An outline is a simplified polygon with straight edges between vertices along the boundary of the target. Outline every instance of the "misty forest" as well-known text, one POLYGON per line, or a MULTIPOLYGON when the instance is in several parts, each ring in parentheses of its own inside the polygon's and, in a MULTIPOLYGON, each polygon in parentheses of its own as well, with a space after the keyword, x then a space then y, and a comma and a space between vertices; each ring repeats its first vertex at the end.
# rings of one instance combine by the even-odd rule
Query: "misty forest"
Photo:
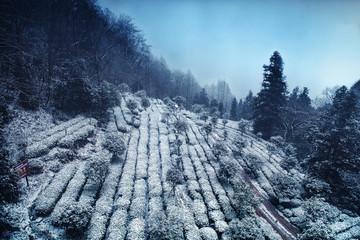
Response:
POLYGON ((259 92, 249 91, 246 97, 239 99, 235 88, 230 88, 226 80, 201 86, 191 71, 174 70, 167 63, 165 58, 154 56, 144 34, 129 15, 116 15, 92 0, 6 0, 0 2, 0 183, 0 239, 152 239, 226 240, 237 239, 257 240, 290 239, 360 239, 360 80, 351 86, 327 87, 322 97, 311 99, 309 93, 311 86, 302 86, 289 89, 284 71, 286 59, 274 48, 267 62, 258 62, 258 68, 264 78, 258 80, 259 92), (20 168, 14 167, 23 162, 20 168))

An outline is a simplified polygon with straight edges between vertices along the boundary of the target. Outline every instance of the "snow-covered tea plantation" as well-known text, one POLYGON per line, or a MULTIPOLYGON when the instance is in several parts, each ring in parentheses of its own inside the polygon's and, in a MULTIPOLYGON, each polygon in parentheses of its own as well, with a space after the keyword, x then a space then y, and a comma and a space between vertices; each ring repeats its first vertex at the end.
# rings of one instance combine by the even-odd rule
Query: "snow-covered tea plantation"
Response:
MULTIPOLYGON (((326 231, 336 239, 358 239, 360 235, 360 218, 349 216, 320 199, 303 200, 301 183, 305 176, 299 172, 280 141, 267 142, 251 134, 246 122, 239 128, 238 122, 217 120, 216 127, 210 125, 211 120, 203 121, 197 114, 183 110, 174 110, 160 100, 152 99, 146 109, 141 106, 141 99, 130 94, 124 94, 120 106, 108 110, 110 121, 100 127, 97 120, 79 116, 68 121, 54 122, 51 116, 41 112, 31 113, 22 112, 7 128, 8 142, 15 141, 23 133, 27 134, 25 155, 29 162, 31 170, 28 188, 25 179, 21 179, 23 194, 19 203, 7 205, 9 213, 7 217, 14 230, 5 234, 5 238, 16 239, 163 239, 189 239, 193 240, 240 239, 297 239, 303 226, 310 224, 311 231, 326 231)), ((310 239, 303 232, 302 239, 310 239)))

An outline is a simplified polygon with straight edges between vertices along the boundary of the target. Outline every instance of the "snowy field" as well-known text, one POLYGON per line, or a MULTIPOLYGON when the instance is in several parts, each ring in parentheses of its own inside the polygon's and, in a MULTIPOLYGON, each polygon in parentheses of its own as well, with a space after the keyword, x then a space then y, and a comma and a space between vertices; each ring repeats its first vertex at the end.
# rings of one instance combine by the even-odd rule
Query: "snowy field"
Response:
MULTIPOLYGON (((121 105, 112 109, 110 120, 106 127, 99 128, 96 120, 80 116, 61 123, 42 124, 37 133, 27 137, 26 155, 31 165, 37 172, 29 177, 30 187, 26 187, 25 179, 21 180, 25 193, 20 202, 9 206, 11 218, 18 230, 13 234, 12 239, 29 239, 29 235, 37 239, 73 239, 64 228, 64 213, 72 210, 82 218, 78 221, 83 227, 80 239, 157 239, 156 234, 166 228, 173 239, 211 240, 222 239, 231 239, 228 235, 227 231, 232 221, 240 220, 234 205, 234 190, 232 184, 223 184, 219 179, 220 165, 212 151, 215 141, 223 141, 230 151, 224 158, 235 163, 239 170, 246 173, 246 169, 252 169, 254 158, 260 167, 253 178, 245 176, 255 193, 265 200, 275 195, 282 201, 275 214, 262 205, 258 208, 265 213, 254 215, 254 222, 268 239, 282 239, 277 228, 283 227, 278 222, 277 216, 292 224, 298 224, 305 221, 305 204, 298 196, 280 197, 273 183, 274 176, 287 176, 299 182, 305 177, 295 169, 285 170, 281 164, 286 155, 281 151, 271 151, 275 146, 251 134, 248 130, 242 133, 238 130, 238 123, 230 121, 224 125, 218 120, 217 126, 208 137, 202 128, 204 122, 199 120, 196 114, 185 111, 172 113, 166 121, 161 121, 168 108, 161 100, 151 100, 151 106, 145 110, 141 108, 130 110, 125 104, 129 99, 136 102, 141 106, 140 99, 129 94, 124 97, 121 105), (105 147, 106 135, 110 133, 118 134, 126 145, 126 150, 114 161, 113 153, 105 147), (168 171, 174 167, 181 166, 184 178, 182 183, 173 188, 166 178, 168 171), (186 121, 189 127, 185 133, 177 133, 173 123, 177 118, 186 121), (233 152, 239 151, 234 143, 239 139, 245 143, 241 156, 234 156, 233 152), (176 145, 178 135, 184 138, 179 150, 176 145), (96 166, 97 172, 91 173, 91 166, 96 166), (225 129, 227 133, 226 139, 224 135, 225 129), (181 157, 181 165, 177 163, 181 157)), ((332 223, 330 227, 339 239, 351 239, 355 236, 359 236, 360 219, 348 217, 330 205, 324 210, 332 213, 332 223)))

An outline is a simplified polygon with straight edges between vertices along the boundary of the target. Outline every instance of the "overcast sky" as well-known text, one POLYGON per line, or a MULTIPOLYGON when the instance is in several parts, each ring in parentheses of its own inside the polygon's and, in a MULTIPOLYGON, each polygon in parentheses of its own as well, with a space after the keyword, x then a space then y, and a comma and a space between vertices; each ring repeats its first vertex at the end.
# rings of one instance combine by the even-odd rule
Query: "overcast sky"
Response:
POLYGON ((201 85, 215 83, 218 79, 225 80, 229 83, 232 92, 238 97, 245 97, 250 89, 256 94, 260 89, 263 78, 263 64, 268 64, 270 57, 275 50, 279 51, 285 63, 284 70, 290 92, 296 86, 309 88, 311 97, 321 94, 324 88, 336 85, 345 85, 349 87, 356 81, 360 79, 360 0, 283 0, 274 1, 266 0, 262 1, 196 0, 98 0, 99 5, 110 10, 117 15, 122 14, 130 15, 134 20, 135 25, 143 32, 153 54, 158 57, 163 56, 171 70, 178 69, 184 71, 190 70, 201 85))

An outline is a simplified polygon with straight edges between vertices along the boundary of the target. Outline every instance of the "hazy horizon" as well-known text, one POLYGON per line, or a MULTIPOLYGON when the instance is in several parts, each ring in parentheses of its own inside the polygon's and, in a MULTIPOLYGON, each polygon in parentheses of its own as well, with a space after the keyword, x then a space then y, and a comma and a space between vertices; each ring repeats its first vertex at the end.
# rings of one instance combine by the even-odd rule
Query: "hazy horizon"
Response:
POLYGON ((143 32, 148 44, 151 45, 151 52, 157 57, 163 56, 171 70, 178 69, 184 71, 190 70, 201 85, 216 83, 219 79, 228 82, 232 92, 238 97, 244 98, 251 89, 256 94, 260 89, 263 78, 263 64, 268 64, 270 57, 274 51, 279 51, 284 61, 284 71, 290 92, 295 86, 308 87, 312 98, 320 94, 324 88, 339 85, 345 85, 349 87, 360 78, 360 18, 358 14, 360 7, 360 1, 225 1, 142 1, 136 0, 128 1, 106 0, 98 0, 100 7, 107 8, 116 15, 126 14, 132 17, 136 26, 143 32))

